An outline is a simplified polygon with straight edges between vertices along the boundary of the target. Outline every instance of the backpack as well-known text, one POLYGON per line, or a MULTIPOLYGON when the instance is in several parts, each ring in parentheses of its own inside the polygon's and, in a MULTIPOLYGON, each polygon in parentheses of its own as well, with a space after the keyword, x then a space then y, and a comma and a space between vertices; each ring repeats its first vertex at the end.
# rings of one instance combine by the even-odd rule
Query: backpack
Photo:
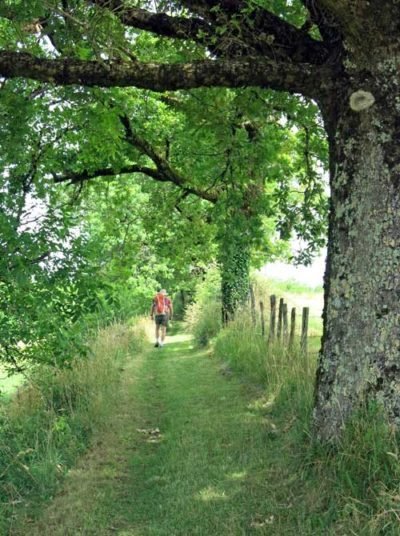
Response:
POLYGON ((160 293, 156 294, 156 295, 154 299, 155 307, 156 314, 166 314, 167 310, 167 306, 165 296, 160 293))

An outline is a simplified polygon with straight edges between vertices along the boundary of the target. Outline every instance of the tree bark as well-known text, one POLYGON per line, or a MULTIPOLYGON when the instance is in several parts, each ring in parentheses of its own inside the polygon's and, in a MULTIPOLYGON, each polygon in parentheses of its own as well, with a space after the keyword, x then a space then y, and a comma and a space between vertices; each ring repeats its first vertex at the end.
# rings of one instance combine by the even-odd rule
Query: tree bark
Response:
POLYGON ((331 162, 331 207, 327 266, 325 276, 325 297, 323 338, 317 376, 314 421, 316 436, 325 441, 335 441, 352 413, 372 401, 383 406, 393 424, 400 425, 400 181, 400 116, 399 85, 400 47, 394 50, 388 46, 373 54, 367 66, 365 56, 358 66, 353 63, 347 81, 344 76, 333 100, 321 104, 330 138, 331 162))
POLYGON ((197 87, 231 87, 256 86, 301 93, 312 98, 319 86, 326 90, 331 86, 332 69, 330 65, 297 64, 284 61, 279 62, 269 58, 252 56, 227 60, 200 60, 187 63, 147 63, 136 61, 91 61, 68 58, 62 59, 52 59, 40 58, 26 52, 0 51, 0 76, 7 78, 23 77, 59 85, 68 85, 75 84, 90 87, 134 87, 156 91, 199 88, 197 87))

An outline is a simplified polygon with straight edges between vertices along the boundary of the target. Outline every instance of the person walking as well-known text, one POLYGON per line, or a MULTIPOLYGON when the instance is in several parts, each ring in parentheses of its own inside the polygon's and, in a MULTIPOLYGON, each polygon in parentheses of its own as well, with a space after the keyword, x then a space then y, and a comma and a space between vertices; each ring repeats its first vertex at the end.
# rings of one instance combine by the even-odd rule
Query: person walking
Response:
POLYGON ((150 315, 152 320, 155 319, 155 336, 156 338, 155 347, 163 347, 165 342, 167 326, 169 320, 172 320, 173 311, 172 302, 167 296, 167 291, 164 289, 160 289, 155 296, 153 300, 150 315))

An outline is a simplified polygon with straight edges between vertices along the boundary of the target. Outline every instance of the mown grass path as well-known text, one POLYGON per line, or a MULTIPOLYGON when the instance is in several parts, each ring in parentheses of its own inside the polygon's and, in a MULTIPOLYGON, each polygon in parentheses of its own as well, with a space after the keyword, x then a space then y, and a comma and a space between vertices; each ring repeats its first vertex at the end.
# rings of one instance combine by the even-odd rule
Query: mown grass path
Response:
MULTIPOLYGON (((290 472, 277 461, 282 455, 280 449, 273 448, 275 429, 269 419, 262 391, 243 383, 204 352, 193 348, 190 338, 182 333, 169 338, 168 344, 162 349, 151 349, 143 355, 130 357, 125 366, 122 384, 112 403, 116 407, 105 434, 95 442, 92 449, 69 474, 63 488, 44 512, 39 522, 27 524, 17 534, 44 535, 101 535, 140 536, 209 535, 288 534, 287 517, 292 506, 290 472)), ((301 515, 296 521, 302 526, 301 515)))

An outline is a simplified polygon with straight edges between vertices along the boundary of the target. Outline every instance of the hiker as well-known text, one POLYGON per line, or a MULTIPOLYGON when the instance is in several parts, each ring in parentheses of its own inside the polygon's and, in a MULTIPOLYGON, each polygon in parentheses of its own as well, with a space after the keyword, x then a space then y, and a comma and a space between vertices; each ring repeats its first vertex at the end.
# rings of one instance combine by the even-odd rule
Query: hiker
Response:
POLYGON ((155 347, 161 347, 164 345, 166 334, 166 330, 168 325, 168 321, 172 319, 173 311, 172 302, 167 296, 167 291, 164 289, 160 289, 157 293, 153 300, 151 311, 150 315, 152 320, 155 319, 155 336, 156 338, 155 347))

